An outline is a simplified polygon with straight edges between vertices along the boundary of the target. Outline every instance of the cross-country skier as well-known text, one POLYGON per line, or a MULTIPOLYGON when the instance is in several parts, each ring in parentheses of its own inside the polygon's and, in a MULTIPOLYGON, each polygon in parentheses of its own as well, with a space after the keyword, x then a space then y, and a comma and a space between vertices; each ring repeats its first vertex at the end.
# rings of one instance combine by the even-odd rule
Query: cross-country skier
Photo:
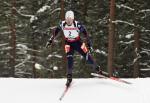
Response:
POLYGON ((74 15, 73 11, 67 11, 65 15, 65 21, 61 21, 59 25, 58 25, 54 31, 54 32, 49 40, 46 45, 46 47, 50 46, 58 33, 59 32, 62 30, 64 35, 65 41, 65 50, 67 57, 67 79, 66 86, 69 86, 72 81, 72 77, 73 63, 73 57, 74 51, 76 51, 80 53, 86 60, 89 64, 91 64, 96 71, 97 73, 101 73, 102 75, 102 71, 100 70, 100 66, 97 65, 94 61, 89 53, 89 51, 93 51, 90 39, 84 26, 79 22, 75 20, 74 19, 74 15), (83 42, 82 41, 80 37, 80 33, 82 33, 86 39, 86 44, 83 42))

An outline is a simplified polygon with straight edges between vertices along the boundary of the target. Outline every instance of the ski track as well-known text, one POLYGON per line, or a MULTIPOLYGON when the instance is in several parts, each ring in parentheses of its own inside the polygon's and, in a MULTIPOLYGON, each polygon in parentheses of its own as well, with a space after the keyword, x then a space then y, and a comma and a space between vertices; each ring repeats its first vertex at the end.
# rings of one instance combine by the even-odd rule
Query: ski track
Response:
POLYGON ((107 79, 92 78, 80 79, 73 79, 73 81, 72 85, 67 92, 64 97, 61 101, 59 99, 65 88, 65 85, 66 79, 33 79, 13 78, 0 78, 0 94, 1 100, 0 98, 1 103, 82 103, 111 103, 150 103, 150 78, 125 79, 125 80, 134 83, 130 85, 107 79))

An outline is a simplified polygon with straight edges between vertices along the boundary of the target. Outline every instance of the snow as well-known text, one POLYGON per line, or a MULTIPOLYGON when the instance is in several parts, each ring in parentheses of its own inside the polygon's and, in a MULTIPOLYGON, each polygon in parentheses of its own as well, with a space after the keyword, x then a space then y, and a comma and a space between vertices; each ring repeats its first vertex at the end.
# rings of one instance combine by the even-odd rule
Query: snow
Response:
MULTIPOLYGON (((34 63, 36 64, 34 65, 35 69, 40 70, 47 70, 53 72, 53 70, 45 67, 42 65, 38 63, 34 63)), ((55 65, 54 67, 56 68, 55 65)), ((58 68, 57 67, 57 69, 58 69, 58 68)))
POLYGON ((140 12, 150 12, 150 9, 143 9, 145 10, 140 10, 140 12))
POLYGON ((36 16, 32 15, 30 19, 30 23, 34 22, 33 21, 38 19, 36 16))
POLYGON ((135 26, 135 25, 136 24, 132 23, 126 21, 120 20, 116 20, 111 22, 116 24, 120 23, 123 23, 128 25, 136 27, 135 26))
POLYGON ((15 11, 16 9, 16 12, 20 15, 24 17, 30 18, 35 15, 30 15, 21 13, 21 11, 17 10, 14 6, 13 8, 15 11))
POLYGON ((37 13, 41 13, 48 9, 50 9, 50 6, 46 5, 44 6, 37 11, 37 13))
POLYGON ((12 33, 9 31, 4 31, 6 32, 1 32, 2 35, 6 35, 12 33))
POLYGON ((130 39, 135 35, 133 34, 129 34, 125 36, 125 38, 130 39))
POLYGON ((143 68, 145 69, 140 69, 140 71, 150 71, 150 68, 143 68))
POLYGON ((53 70, 57 71, 59 69, 57 68, 59 67, 55 66, 54 65, 53 70))
POLYGON ((4 44, 0 44, 0 46, 5 46, 9 44, 10 43, 2 43, 4 44))
POLYGON ((1 78, 0 81, 1 85, 0 86, 0 91, 1 103, 150 103, 150 98, 149 100, 150 94, 150 78, 124 79, 131 82, 134 84, 129 85, 117 82, 112 80, 106 79, 91 78, 83 79, 73 79, 73 83, 71 87, 66 94, 62 100, 63 101, 58 100, 64 90, 65 86, 66 79, 31 79, 5 78, 1 78))
POLYGON ((47 59, 50 59, 51 57, 62 58, 62 56, 60 55, 55 54, 51 55, 52 54, 48 55, 47 59))
POLYGON ((17 68, 25 64, 31 57, 29 54, 27 54, 25 59, 22 61, 23 60, 18 60, 22 62, 20 63, 16 65, 15 64, 15 68, 17 68))
POLYGON ((147 51, 142 51, 139 53, 148 54, 146 55, 150 56, 150 53, 147 51))
POLYGON ((56 4, 58 3, 58 0, 55 0, 53 1, 55 5, 56 4))
POLYGON ((105 55, 106 57, 107 55, 107 53, 105 51, 98 49, 96 49, 95 52, 101 54, 105 55))
POLYGON ((144 43, 149 44, 149 41, 142 39, 139 40, 144 43))
POLYGON ((0 49, 0 51, 9 50, 13 48, 11 47, 4 47, 0 49))
POLYGON ((134 41, 135 40, 131 40, 127 42, 121 41, 120 42, 120 43, 128 45, 132 44, 134 41))
POLYGON ((44 68, 41 64, 35 63, 35 65, 34 65, 36 69, 40 70, 44 68))
POLYGON ((21 8, 20 10, 17 10, 14 6, 14 8, 18 14, 24 17, 29 18, 30 18, 30 23, 34 22, 32 21, 39 19, 34 15, 25 14, 21 13, 21 10, 20 12, 21 8))
POLYGON ((22 44, 18 44, 16 45, 19 49, 20 48, 24 50, 27 50, 28 48, 26 45, 22 44))
POLYGON ((121 8, 127 9, 131 11, 132 11, 136 10, 132 8, 123 4, 119 5, 117 3, 116 7, 121 8))
POLYGON ((61 8, 57 8, 55 9, 52 11, 51 12, 52 15, 54 13, 61 10, 61 8))

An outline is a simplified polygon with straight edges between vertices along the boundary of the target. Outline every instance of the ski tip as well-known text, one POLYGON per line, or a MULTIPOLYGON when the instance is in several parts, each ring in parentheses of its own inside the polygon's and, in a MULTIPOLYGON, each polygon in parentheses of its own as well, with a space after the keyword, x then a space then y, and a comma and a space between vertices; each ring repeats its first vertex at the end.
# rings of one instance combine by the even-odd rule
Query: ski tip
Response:
POLYGON ((92 73, 90 74, 94 76, 97 75, 98 77, 98 74, 96 73, 92 73))
POLYGON ((106 76, 99 74, 95 73, 91 73, 91 75, 99 78, 106 78, 106 76))
POLYGON ((99 78, 105 78, 110 79, 123 83, 128 84, 132 84, 132 83, 122 79, 114 77, 109 77, 95 73, 91 73, 91 75, 99 78))

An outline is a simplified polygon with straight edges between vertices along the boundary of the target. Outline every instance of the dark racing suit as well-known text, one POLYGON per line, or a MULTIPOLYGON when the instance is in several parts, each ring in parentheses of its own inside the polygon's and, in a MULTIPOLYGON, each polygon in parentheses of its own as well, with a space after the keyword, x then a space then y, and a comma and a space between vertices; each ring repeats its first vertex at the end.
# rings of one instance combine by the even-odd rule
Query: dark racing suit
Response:
POLYGON ((82 24, 77 21, 75 21, 71 24, 73 25, 68 26, 65 21, 62 21, 57 27, 54 32, 50 39, 51 40, 53 40, 56 36, 58 33, 59 32, 62 30, 64 35, 65 41, 65 51, 67 55, 67 74, 71 74, 72 76, 73 64, 73 57, 74 51, 76 51, 80 53, 86 60, 89 64, 92 64, 93 68, 96 68, 97 65, 96 64, 89 53, 87 52, 89 51, 84 42, 83 43, 80 37, 80 33, 83 33, 86 38, 88 46, 89 48, 91 45, 91 43, 88 35, 86 30, 82 24))

